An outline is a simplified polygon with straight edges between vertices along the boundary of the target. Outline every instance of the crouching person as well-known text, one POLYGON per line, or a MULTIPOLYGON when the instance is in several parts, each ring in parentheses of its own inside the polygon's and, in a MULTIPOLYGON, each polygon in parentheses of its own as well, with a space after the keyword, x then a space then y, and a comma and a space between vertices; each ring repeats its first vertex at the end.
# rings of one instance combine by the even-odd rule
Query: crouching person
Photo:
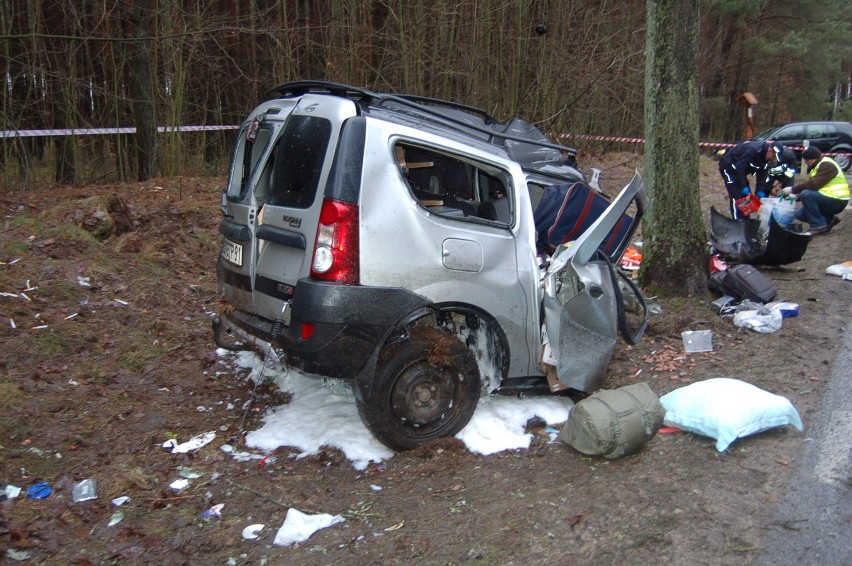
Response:
POLYGON ((795 212, 795 219, 809 224, 809 229, 812 234, 823 234, 829 232, 840 220, 836 215, 844 210, 849 201, 850 195, 849 185, 842 170, 836 162, 829 157, 824 156, 818 148, 811 146, 804 150, 803 157, 808 167, 809 177, 807 181, 782 189, 782 194, 793 194, 803 205, 795 212))

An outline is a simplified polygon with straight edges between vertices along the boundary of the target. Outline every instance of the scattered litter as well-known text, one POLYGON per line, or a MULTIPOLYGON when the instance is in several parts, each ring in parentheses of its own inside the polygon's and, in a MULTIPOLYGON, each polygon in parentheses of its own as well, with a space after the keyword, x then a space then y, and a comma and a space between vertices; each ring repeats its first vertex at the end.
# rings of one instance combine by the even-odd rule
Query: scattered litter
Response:
POLYGON ((852 274, 852 261, 847 261, 842 263, 832 265, 825 269, 826 274, 840 276, 842 277, 849 274, 852 274))
POLYGON ((681 333, 685 351, 688 353, 696 353, 713 351, 712 340, 712 330, 699 330, 697 331, 685 331, 681 333))
POLYGON ((79 382, 75 380, 71 379, 68 382, 69 385, 75 386, 79 385, 79 382))
POLYGON ((382 491, 383 488, 380 486, 376 485, 372 484, 374 485, 370 485, 369 487, 372 491, 377 492, 382 491))
POLYGON ((14 258, 8 262, 8 265, 12 265, 17 263, 22 259, 20 258, 14 258))
POLYGON ((248 526, 243 529, 242 534, 243 539, 248 540, 253 540, 258 538, 261 531, 264 529, 265 525, 263 524, 253 524, 248 526))
POLYGON ((22 292, 21 291, 20 296, 26 300, 31 302, 32 300, 26 293, 22 292))
POLYGON ((73 318, 79 315, 75 312, 65 317, 64 320, 68 320, 73 318))
POLYGON ((47 482, 40 482, 30 486, 27 490, 26 495, 27 499, 44 499, 52 494, 52 489, 47 482))
POLYGON ((279 546, 288 546, 295 543, 304 541, 317 531, 331 526, 340 523, 344 522, 344 518, 339 515, 320 514, 312 515, 308 515, 292 507, 288 509, 283 525, 276 534, 273 544, 279 546))
POLYGON ((781 314, 783 318, 793 317, 799 315, 799 306, 797 303, 787 302, 773 302, 766 305, 769 309, 778 310, 781 314))
POLYGON ((628 246, 625 251, 620 261, 620 266, 626 270, 637 271, 641 268, 642 254, 637 248, 632 246, 628 246))
POLYGON ((73 486, 72 494, 74 503, 79 503, 95 499, 97 498, 96 491, 96 481, 93 479, 87 479, 78 483, 73 486))
POLYGON ((10 318, 9 320, 9 324, 12 329, 13 329, 17 328, 16 324, 14 320, 10 318))
POLYGON ((403 519, 402 521, 390 527, 384 529, 384 531, 389 532, 391 532, 399 529, 403 527, 405 522, 403 519))
POLYGON ((39 330, 48 328, 48 325, 44 324, 45 325, 40 325, 32 327, 32 330, 39 330))
POLYGON ((221 511, 225 504, 217 504, 204 511, 201 515, 202 518, 217 518, 221 517, 221 511))
POLYGON ((11 559, 17 561, 27 561, 31 558, 31 554, 29 551, 13 549, 9 548, 6 552, 6 556, 11 559))
POLYGON ((5 292, 0 292, 0 296, 8 298, 17 298, 19 294, 15 293, 5 292))
POLYGON ((842 280, 848 281, 852 281, 852 273, 847 273, 841 276, 842 280))
POLYGON ((122 505, 130 500, 130 496, 121 496, 116 498, 111 501, 113 505, 117 506, 121 506, 122 505))
POLYGON ((10 485, 0 484, 0 488, 2 488, 2 491, 0 491, 0 502, 7 499, 9 500, 17 498, 20 494, 22 488, 9 484, 10 485))
POLYGON ((186 442, 179 444, 176 439, 170 439, 163 443, 162 447, 174 453, 185 453, 199 449, 213 441, 216 435, 215 430, 201 435, 196 436, 186 442))
POLYGON ((670 434, 680 432, 683 430, 676 427, 670 427, 672 426, 669 427, 663 427, 658 430, 658 434, 670 434))
POLYGON ((762 307, 756 310, 752 310, 738 311, 734 316, 733 322, 735 326, 755 331, 761 333, 771 333, 779 330, 782 326, 782 321, 783 317, 780 311, 770 308, 762 307))
POLYGON ((177 468, 179 474, 182 478, 189 479, 197 479, 203 476, 205 472, 194 470, 185 466, 181 466, 177 468))
POLYGON ((78 285, 85 287, 91 287, 90 279, 89 277, 85 277, 77 276, 77 279, 78 285))
POLYGON ((109 521, 107 526, 110 527, 114 526, 120 523, 124 519, 124 514, 120 511, 116 511, 111 517, 109 521))
POLYGON ((168 486, 173 490, 178 492, 186 488, 190 483, 188 479, 183 478, 174 481, 168 486))
POLYGON ((127 306, 129 303, 126 301, 115 298, 114 297, 113 301, 123 306, 127 306))

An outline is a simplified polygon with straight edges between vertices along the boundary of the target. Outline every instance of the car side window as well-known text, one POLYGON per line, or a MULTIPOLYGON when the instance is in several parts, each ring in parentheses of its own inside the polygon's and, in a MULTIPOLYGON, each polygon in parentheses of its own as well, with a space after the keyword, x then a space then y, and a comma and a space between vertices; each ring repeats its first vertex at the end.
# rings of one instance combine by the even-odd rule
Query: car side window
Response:
POLYGON ((800 141, 804 139, 804 127, 800 125, 793 125, 780 129, 775 137, 779 141, 800 141))
POLYGON ((247 135, 249 130, 248 126, 243 126, 238 135, 238 141, 235 147, 227 192, 228 198, 234 201, 242 200, 247 194, 249 182, 261 156, 264 152, 271 136, 272 129, 264 124, 258 128, 251 136, 247 135))
POLYGON ((510 190, 509 174, 491 165, 443 151, 406 142, 397 142, 392 148, 402 176, 415 199, 432 213, 465 221, 488 221, 508 225, 514 222, 514 213, 510 190))
POLYGON ((808 127, 807 139, 818 139, 830 137, 833 135, 833 129, 830 125, 820 124, 810 125, 808 127))

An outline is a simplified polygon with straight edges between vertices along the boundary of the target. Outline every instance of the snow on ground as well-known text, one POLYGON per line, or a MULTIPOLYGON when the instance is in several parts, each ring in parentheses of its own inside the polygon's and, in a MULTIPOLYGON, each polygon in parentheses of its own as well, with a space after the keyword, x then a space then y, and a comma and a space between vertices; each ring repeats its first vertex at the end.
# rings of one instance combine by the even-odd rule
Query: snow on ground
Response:
MULTIPOLYGON (((293 447, 302 451, 299 457, 315 454, 323 445, 340 449, 357 469, 364 469, 371 462, 380 462, 391 458, 395 453, 373 437, 359 417, 354 397, 346 384, 340 386, 340 380, 331 380, 330 386, 324 386, 322 378, 310 377, 293 369, 282 369, 271 362, 264 368, 263 359, 250 352, 232 353, 219 349, 220 356, 230 357, 236 366, 249 369, 251 381, 274 379, 278 388, 291 394, 290 402, 267 411, 260 429, 249 432, 246 437, 246 447, 268 452, 280 447, 293 447)), ((457 436, 472 452, 488 455, 505 450, 528 448, 533 435, 525 432, 526 423, 535 415, 550 425, 566 422, 571 404, 570 399, 559 397, 538 397, 520 398, 494 395, 482 398, 470 422, 457 436)))

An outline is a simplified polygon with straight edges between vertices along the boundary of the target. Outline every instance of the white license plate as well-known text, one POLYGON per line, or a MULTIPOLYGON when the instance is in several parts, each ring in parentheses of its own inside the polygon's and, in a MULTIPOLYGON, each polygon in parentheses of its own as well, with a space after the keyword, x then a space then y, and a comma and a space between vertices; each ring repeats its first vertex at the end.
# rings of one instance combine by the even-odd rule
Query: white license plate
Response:
POLYGON ((226 239, 222 249, 222 255, 224 259, 241 267, 243 263, 243 246, 226 239))

